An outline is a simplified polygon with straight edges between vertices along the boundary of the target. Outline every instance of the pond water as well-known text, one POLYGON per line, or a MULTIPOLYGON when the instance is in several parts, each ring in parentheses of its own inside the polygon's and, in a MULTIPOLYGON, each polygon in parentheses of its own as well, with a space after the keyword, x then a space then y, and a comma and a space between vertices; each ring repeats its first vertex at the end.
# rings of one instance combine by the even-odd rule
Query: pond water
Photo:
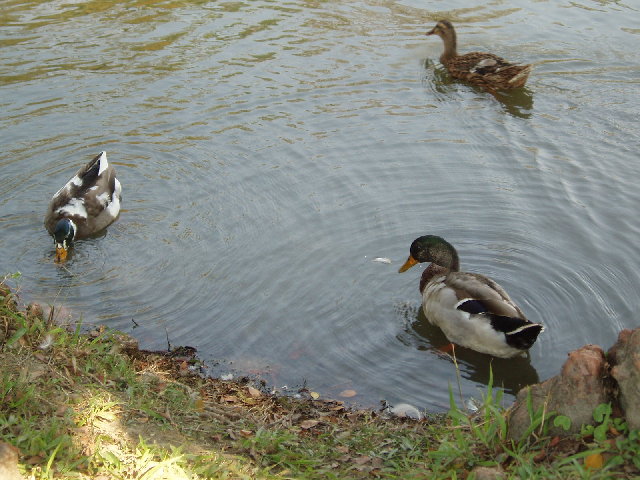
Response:
POLYGON ((413 239, 426 233, 442 235, 459 249, 463 269, 490 275, 507 289, 530 319, 547 325, 527 359, 491 362, 488 356, 457 350, 463 397, 478 397, 489 379, 489 366, 509 399, 521 386, 556 375, 568 352, 590 342, 610 347, 620 329, 640 326, 639 209, 640 81, 638 3, 625 1, 363 1, 62 1, 7 1, 0 16, 0 241, 2 274, 22 272, 17 281, 23 300, 58 305, 59 316, 72 315, 88 324, 105 324, 136 336, 144 348, 161 349, 170 344, 195 346, 213 374, 253 375, 280 391, 306 387, 330 398, 352 389, 350 402, 373 407, 383 399, 437 411, 447 408, 449 384, 458 389, 453 361, 437 351, 446 340, 421 314, 418 282, 423 266, 398 274, 413 239), (105 149, 123 186, 122 216, 102 236, 79 242, 64 269, 54 263, 53 242, 42 226, 48 200, 79 167, 105 149), (497 97, 449 79, 440 66, 441 41, 424 33, 444 16, 457 26, 460 51, 489 50, 513 61, 536 64, 525 90, 497 97))

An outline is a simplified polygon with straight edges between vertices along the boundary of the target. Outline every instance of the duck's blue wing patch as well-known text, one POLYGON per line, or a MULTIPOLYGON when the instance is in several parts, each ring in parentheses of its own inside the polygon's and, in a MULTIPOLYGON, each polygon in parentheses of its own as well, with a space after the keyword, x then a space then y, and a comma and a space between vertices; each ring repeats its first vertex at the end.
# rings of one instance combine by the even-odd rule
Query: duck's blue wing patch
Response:
POLYGON ((461 302, 456 306, 457 309, 464 311, 470 314, 475 314, 486 313, 488 310, 486 306, 479 300, 472 299, 468 299, 461 302))

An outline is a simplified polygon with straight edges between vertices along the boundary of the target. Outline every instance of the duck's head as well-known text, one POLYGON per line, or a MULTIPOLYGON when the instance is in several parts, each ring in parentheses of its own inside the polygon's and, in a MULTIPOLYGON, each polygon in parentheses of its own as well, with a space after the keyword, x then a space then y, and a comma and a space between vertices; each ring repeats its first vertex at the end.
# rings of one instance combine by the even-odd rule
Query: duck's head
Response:
POLYGON ((69 249, 73 243, 76 233, 76 227, 73 221, 67 218, 63 218, 57 222, 53 234, 56 251, 56 262, 62 262, 66 260, 69 249))
POLYGON ((399 270, 402 273, 418 263, 431 262, 446 268, 452 271, 457 271, 459 268, 459 260, 457 252, 453 246, 441 237, 433 235, 426 235, 418 238, 412 242, 410 249, 410 254, 407 260, 399 270))
POLYGON ((449 38, 455 38, 455 31, 453 26, 450 21, 444 20, 440 20, 431 30, 426 33, 427 36, 432 35, 437 35, 444 39, 449 38))

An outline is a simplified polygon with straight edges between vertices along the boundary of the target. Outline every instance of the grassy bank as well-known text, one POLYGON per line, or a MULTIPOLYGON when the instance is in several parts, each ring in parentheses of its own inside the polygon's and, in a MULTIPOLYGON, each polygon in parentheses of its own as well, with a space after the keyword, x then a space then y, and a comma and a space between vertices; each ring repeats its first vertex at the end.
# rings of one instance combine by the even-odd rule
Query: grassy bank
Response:
POLYGON ((573 438, 546 437, 544 431, 546 419, 541 412, 532 412, 534 436, 518 444, 507 440, 507 428, 500 402, 489 387, 484 404, 472 418, 453 407, 449 415, 420 420, 388 418, 376 412, 347 409, 340 401, 314 399, 308 391, 299 399, 272 396, 251 381, 227 382, 198 376, 197 360, 187 348, 164 352, 141 352, 132 338, 102 328, 85 335, 76 328, 57 325, 37 307, 20 308, 16 298, 4 285, 0 285, 0 440, 19 448, 19 468, 27 478, 133 479, 268 478, 395 478, 402 479, 497 478, 484 476, 502 473, 505 478, 632 478, 640 473, 638 432, 628 433, 620 422, 594 436, 593 428, 573 438))

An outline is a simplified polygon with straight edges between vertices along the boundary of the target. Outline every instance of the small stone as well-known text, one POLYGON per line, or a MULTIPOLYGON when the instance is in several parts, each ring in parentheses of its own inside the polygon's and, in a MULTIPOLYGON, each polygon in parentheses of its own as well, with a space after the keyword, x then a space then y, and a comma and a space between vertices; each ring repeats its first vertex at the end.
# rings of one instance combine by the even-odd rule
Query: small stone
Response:
POLYGON ((499 466, 491 467, 477 466, 472 469, 470 477, 476 480, 498 480, 504 478, 504 470, 499 466))
POLYGON ((405 403, 401 403, 396 405, 389 409, 389 412, 395 416, 401 418, 410 418, 416 420, 421 420, 422 416, 421 412, 415 407, 409 404, 405 403))
POLYGON ((18 449, 11 445, 6 443, 0 442, 0 479, 5 480, 24 480, 18 469, 18 449))

